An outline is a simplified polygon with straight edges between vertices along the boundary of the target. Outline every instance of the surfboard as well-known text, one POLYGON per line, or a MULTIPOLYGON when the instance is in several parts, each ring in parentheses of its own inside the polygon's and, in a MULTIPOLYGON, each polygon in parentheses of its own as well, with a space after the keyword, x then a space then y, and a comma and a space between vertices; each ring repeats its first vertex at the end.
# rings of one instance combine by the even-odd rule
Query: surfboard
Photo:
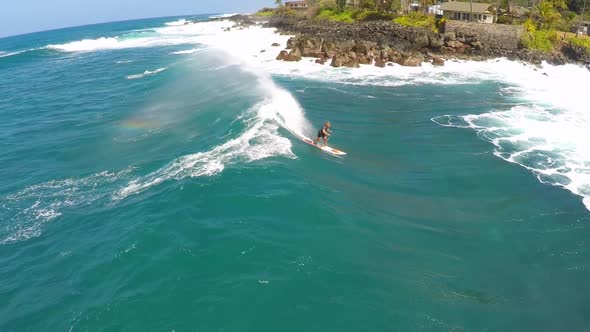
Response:
POLYGON ((318 145, 314 144, 313 140, 307 137, 294 133, 294 135, 304 142, 327 153, 334 155, 339 156, 347 155, 347 153, 329 146, 325 146, 319 145, 322 143, 318 143, 318 145))

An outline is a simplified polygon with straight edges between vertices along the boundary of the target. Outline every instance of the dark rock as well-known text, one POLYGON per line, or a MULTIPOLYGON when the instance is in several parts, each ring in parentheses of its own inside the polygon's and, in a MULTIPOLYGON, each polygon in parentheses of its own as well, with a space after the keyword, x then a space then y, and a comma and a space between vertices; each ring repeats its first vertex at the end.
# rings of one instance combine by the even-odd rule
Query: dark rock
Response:
POLYGON ((358 60, 356 57, 356 53, 352 52, 347 52, 349 53, 340 53, 335 55, 332 59, 331 66, 334 67, 343 67, 358 68, 359 66, 358 60))
POLYGON ((401 61, 398 62, 398 64, 405 66, 416 67, 421 66, 423 60, 424 59, 417 55, 410 55, 402 58, 401 61))
POLYGON ((287 60, 289 53, 288 51, 284 50, 282 50, 276 58, 276 60, 287 60))
POLYGON ((260 53, 262 53, 266 52, 266 50, 261 50, 260 53))
POLYGON ((443 46, 444 44, 444 36, 440 34, 434 34, 429 36, 429 46, 433 48, 439 48, 443 46))
POLYGON ((358 55, 357 53, 357 57, 359 64, 361 64, 368 65, 372 63, 372 57, 370 57, 360 54, 362 55, 358 55))
POLYGON ((432 62, 433 65, 436 66, 444 66, 444 59, 443 59, 439 57, 433 57, 432 62))
POLYGON ((417 35, 414 39, 414 47, 417 49, 423 48, 428 46, 429 44, 429 39, 427 34, 419 34, 421 35, 417 35))
POLYGON ((386 62, 384 60, 380 59, 376 59, 375 62, 375 66, 377 67, 384 68, 386 66, 386 62))
POLYGON ((299 49, 295 48, 296 49, 291 50, 288 55, 286 60, 284 61, 300 61, 302 58, 301 51, 300 53, 299 49))
POLYGON ((286 49, 293 49, 295 44, 297 41, 297 39, 293 37, 291 38, 287 41, 287 45, 286 49))
POLYGON ((319 58, 315 60, 315 63, 323 65, 326 63, 327 59, 328 58, 319 58))
POLYGON ((274 47, 278 47, 281 45, 278 43, 272 43, 272 45, 270 46, 274 47))
POLYGON ((444 40, 445 42, 450 41, 455 41, 456 39, 456 33, 452 31, 448 32, 447 31, 444 35, 444 40))

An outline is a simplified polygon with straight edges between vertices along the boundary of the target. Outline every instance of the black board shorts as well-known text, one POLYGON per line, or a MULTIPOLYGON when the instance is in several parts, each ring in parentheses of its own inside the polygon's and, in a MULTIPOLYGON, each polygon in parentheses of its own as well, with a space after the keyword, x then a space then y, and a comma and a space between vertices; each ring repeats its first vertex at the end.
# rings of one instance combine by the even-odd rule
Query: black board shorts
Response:
POLYGON ((319 138, 323 138, 327 136, 323 133, 322 129, 321 128, 318 132, 318 133, 317 137, 319 138))

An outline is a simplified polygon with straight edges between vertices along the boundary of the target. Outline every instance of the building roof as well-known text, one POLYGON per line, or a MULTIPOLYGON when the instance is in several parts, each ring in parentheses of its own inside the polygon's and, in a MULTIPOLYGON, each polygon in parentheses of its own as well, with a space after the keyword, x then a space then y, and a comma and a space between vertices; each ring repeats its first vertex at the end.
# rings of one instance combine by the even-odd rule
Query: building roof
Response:
MULTIPOLYGON (((471 10, 469 2, 449 1, 451 2, 446 2, 442 4, 442 11, 465 12, 470 12, 471 10)), ((473 9, 473 13, 480 14, 485 13, 489 13, 488 9, 492 4, 486 3, 472 2, 473 9)))
POLYGON ((304 0, 300 0, 298 1, 287 1, 286 0, 285 5, 294 4, 292 5, 297 4, 305 4, 308 2, 304 0))

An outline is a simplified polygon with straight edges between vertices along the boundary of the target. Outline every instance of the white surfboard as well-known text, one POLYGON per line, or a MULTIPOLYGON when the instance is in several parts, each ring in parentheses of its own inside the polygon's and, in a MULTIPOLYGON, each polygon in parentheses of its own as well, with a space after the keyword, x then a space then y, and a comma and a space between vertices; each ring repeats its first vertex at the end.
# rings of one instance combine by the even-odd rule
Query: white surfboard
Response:
POLYGON ((347 153, 329 146, 322 146, 320 141, 317 145, 316 145, 312 139, 296 133, 292 133, 304 142, 325 152, 333 155, 340 156, 347 155, 347 153))

